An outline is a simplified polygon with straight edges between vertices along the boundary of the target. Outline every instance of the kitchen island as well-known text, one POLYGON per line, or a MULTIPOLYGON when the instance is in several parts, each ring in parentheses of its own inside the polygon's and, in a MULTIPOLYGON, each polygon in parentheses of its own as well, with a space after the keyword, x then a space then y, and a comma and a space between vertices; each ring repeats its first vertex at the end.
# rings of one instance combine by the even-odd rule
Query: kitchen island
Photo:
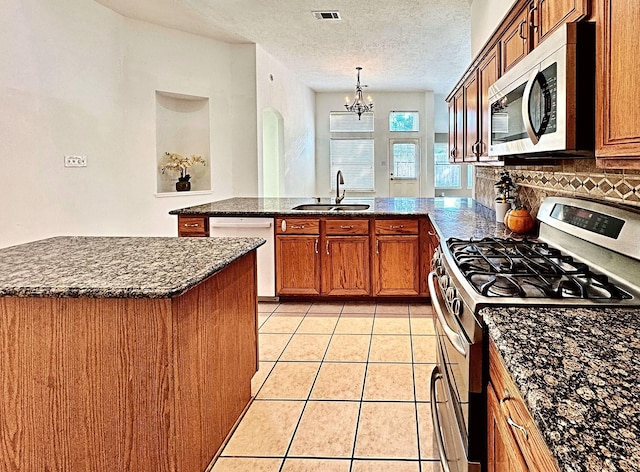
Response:
POLYGON ((6 471, 77 470, 106 471, 196 471, 205 469, 251 398, 250 381, 257 368, 257 316, 255 274, 255 250, 264 240, 250 238, 222 239, 57 237, 0 250, 0 375, 3 384, 0 399, 0 469, 6 471))

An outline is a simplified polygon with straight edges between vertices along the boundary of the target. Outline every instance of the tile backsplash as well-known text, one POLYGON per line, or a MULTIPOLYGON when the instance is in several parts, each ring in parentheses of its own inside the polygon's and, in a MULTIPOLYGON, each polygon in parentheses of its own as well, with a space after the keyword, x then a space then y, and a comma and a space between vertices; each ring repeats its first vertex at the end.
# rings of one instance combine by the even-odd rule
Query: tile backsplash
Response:
MULTIPOLYGON (((576 196, 608 201, 633 206, 640 209, 640 170, 617 170, 596 168, 594 159, 558 160, 555 165, 533 166, 505 166, 516 184, 516 202, 528 208, 535 218, 541 202, 546 196, 576 196)), ((475 181, 474 198, 480 203, 493 209, 496 192, 494 186, 499 179, 499 174, 503 167, 475 166, 475 181)))

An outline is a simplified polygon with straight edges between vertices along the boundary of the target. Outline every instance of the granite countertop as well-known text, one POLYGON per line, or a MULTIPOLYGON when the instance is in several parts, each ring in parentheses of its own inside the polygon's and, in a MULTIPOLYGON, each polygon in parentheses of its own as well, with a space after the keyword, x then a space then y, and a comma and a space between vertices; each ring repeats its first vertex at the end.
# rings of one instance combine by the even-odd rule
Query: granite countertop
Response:
POLYGON ((640 332, 640 309, 524 308, 486 308, 481 311, 489 332, 503 358, 533 417, 563 471, 640 471, 640 332))
POLYGON ((56 237, 0 249, 0 296, 35 297, 145 298, 165 298, 177 296, 189 289, 264 243, 262 238, 186 238, 164 237, 56 237))
MULTIPOLYGON (((362 211, 332 210, 317 211, 295 210, 291 208, 302 204, 317 203, 317 199, 309 198, 233 198, 175 210, 169 213, 176 215, 204 214, 213 217, 259 217, 292 216, 361 216, 365 217, 378 216, 429 216, 435 225, 441 239, 451 237, 470 238, 490 235, 499 236, 504 235, 505 226, 495 222, 495 212, 468 198, 455 198, 449 197, 427 198, 396 197, 394 198, 346 198, 342 204, 363 203, 369 204, 370 208, 362 211)), ((324 198, 320 203, 330 204, 334 199, 324 198)))

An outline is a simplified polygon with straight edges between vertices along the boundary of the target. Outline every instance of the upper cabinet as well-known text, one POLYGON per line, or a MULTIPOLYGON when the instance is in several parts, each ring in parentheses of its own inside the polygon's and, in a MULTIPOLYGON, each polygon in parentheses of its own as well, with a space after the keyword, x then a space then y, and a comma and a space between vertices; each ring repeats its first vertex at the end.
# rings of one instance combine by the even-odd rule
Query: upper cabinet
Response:
POLYGON ((531 46, 530 20, 531 12, 529 5, 523 5, 511 24, 501 36, 499 42, 501 52, 502 74, 510 69, 529 53, 531 46))
POLYGON ((636 104, 636 99, 640 94, 640 56, 638 52, 640 40, 636 30, 640 11, 640 2, 628 0, 599 0, 597 13, 596 116, 596 161, 598 167, 613 168, 629 168, 640 169, 640 109, 636 104))
POLYGON ((449 154, 451 162, 480 162, 498 161, 498 157, 488 156, 489 140, 488 130, 490 117, 488 98, 488 89, 502 74, 509 70, 562 24, 580 20, 589 16, 589 0, 518 0, 467 70, 447 99, 449 107, 449 154))

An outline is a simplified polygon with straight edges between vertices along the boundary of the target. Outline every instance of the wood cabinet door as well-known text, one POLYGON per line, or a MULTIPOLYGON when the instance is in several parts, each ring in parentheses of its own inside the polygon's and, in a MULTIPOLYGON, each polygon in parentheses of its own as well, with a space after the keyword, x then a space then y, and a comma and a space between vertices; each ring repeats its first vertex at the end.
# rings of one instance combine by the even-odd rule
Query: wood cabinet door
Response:
POLYGON ((526 472, 529 470, 520 451, 519 447, 514 439, 504 416, 501 410, 497 396, 492 385, 490 383, 487 388, 487 472, 526 472))
POLYGON ((478 96, 479 90, 478 75, 475 70, 463 84, 464 100, 464 140, 465 150, 463 158, 464 161, 477 161, 477 148, 479 139, 478 126, 478 119, 479 105, 478 96))
POLYGON ((529 24, 530 10, 527 4, 516 18, 510 27, 505 31, 500 40, 501 58, 501 65, 503 74, 510 69, 529 53, 530 49, 530 33, 529 24))
POLYGON ((552 33, 560 26, 569 22, 575 22, 589 15, 588 0, 538 0, 533 9, 532 16, 534 31, 534 46, 536 46, 552 33))
POLYGON ((497 160, 497 157, 488 155, 488 151, 490 143, 489 129, 489 125, 491 117, 489 99, 489 87, 499 78, 499 62, 498 49, 496 45, 480 64, 478 70, 479 92, 478 104, 479 108, 479 120, 478 124, 479 136, 476 153, 481 161, 486 161, 497 160))
POLYGON ((324 250, 322 260, 322 295, 371 295, 370 287, 369 236, 326 236, 324 242, 324 250))
POLYGON ((314 235, 303 235, 287 236, 276 235, 276 294, 281 295, 320 295, 320 274, 319 237, 314 235))
POLYGON ((381 235, 375 237, 375 253, 373 258, 374 266, 373 274, 374 295, 402 295, 413 296, 418 295, 420 290, 419 263, 419 235, 392 236, 388 235, 381 235))
POLYGON ((428 280, 428 276, 431 270, 431 262, 435 251, 439 244, 439 239, 436 231, 428 217, 420 220, 419 233, 420 243, 420 293, 424 296, 429 296, 428 280))
POLYGON ((637 100, 640 95, 640 81, 637 77, 640 73, 640 37, 637 33, 638 18, 640 18, 640 2, 633 0, 602 0, 598 2, 597 22, 596 105, 596 154, 598 167, 625 168, 640 168, 640 108, 637 104, 637 100))
POLYGON ((450 162, 454 162, 455 157, 456 135, 456 110, 455 108, 456 102, 453 97, 448 103, 449 128, 448 131, 448 154, 450 162))
POLYGON ((464 158, 465 145, 464 138, 464 116, 465 112, 464 107, 464 88, 462 87, 454 94, 455 110, 455 143, 453 159, 454 162, 462 162, 464 158))

